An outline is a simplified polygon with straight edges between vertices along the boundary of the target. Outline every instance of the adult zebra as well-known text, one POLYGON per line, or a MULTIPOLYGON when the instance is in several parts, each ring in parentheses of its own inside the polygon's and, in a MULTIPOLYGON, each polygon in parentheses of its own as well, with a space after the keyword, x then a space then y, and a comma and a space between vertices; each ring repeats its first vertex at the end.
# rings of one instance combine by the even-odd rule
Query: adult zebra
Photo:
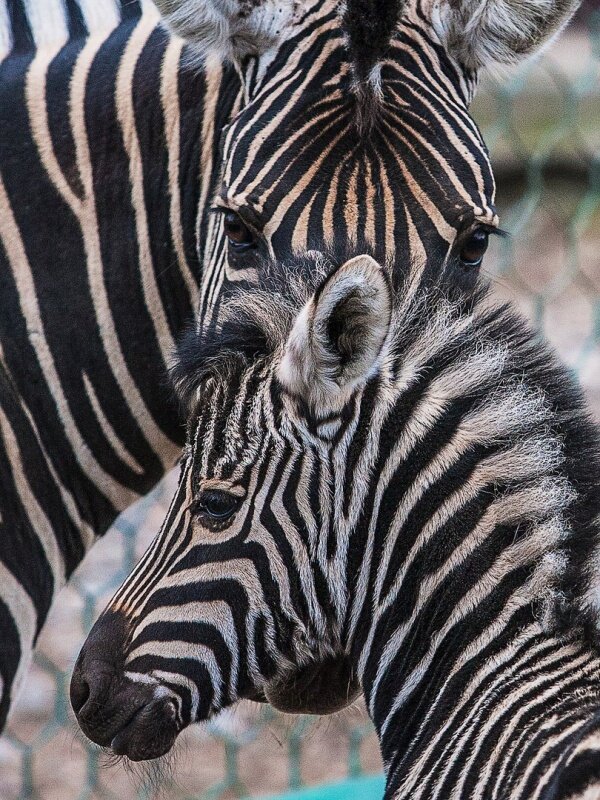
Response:
POLYGON ((106 531, 118 513, 151 488, 179 456, 182 440, 180 425, 164 383, 165 363, 174 338, 196 305, 201 272, 194 236, 198 209, 212 189, 212 169, 218 141, 213 129, 229 118, 237 91, 217 65, 212 72, 179 71, 182 44, 159 29, 157 9, 111 0, 0 2, 0 647, 0 731, 22 680, 34 644, 54 597, 97 537, 106 531))
POLYGON ((155 757, 170 749, 180 729, 244 697, 262 698, 285 710, 330 711, 347 703, 361 687, 380 738, 387 775, 386 799, 595 800, 600 796, 600 657, 582 631, 597 637, 599 608, 600 488, 600 437, 588 419, 578 390, 548 348, 509 308, 495 305, 473 271, 467 281, 459 261, 403 264, 392 288, 384 270, 369 256, 357 256, 333 270, 326 259, 278 267, 259 289, 229 300, 220 332, 192 333, 183 343, 174 378, 189 413, 188 439, 179 487, 159 535, 96 624, 82 650, 71 683, 71 698, 83 731, 95 741, 135 760, 155 757))
POLYGON ((147 491, 173 461, 184 438, 160 377, 173 341, 193 309, 200 284, 200 319, 210 327, 229 288, 255 282, 260 255, 323 247, 335 238, 352 255, 367 248, 382 261, 392 261, 396 248, 417 260, 460 256, 465 270, 479 262, 496 223, 491 172, 485 148, 468 111, 479 68, 489 60, 511 61, 541 45, 569 17, 576 0, 487 3, 485 13, 476 12, 477 3, 347 3, 342 18, 336 0, 238 2, 160 2, 173 27, 209 56, 201 64, 182 66, 182 43, 158 27, 156 13, 148 3, 81 0, 10 0, 0 3, 0 260, 0 631, 1 725, 22 677, 28 657, 55 594, 95 539, 134 498, 147 491))

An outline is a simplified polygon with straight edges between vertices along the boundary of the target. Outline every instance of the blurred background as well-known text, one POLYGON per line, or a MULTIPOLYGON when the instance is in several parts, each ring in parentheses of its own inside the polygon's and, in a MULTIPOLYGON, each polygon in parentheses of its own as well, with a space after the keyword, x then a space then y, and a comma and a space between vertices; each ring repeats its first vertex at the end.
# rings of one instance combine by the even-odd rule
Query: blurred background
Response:
MULTIPOLYGON (((206 726, 194 726, 181 736, 173 762, 158 776, 152 771, 126 769, 121 763, 111 764, 77 732, 68 704, 68 684, 71 667, 92 622, 158 530, 174 485, 172 474, 151 494, 120 518, 110 533, 95 548, 60 597, 41 636, 34 665, 7 734, 0 741, 0 800, 159 800, 217 800, 284 793, 289 790, 382 772, 377 741, 361 702, 337 716, 322 719, 286 716, 247 702, 206 726)), ((545 334, 580 379, 596 419, 600 422, 600 0, 588 0, 564 36, 534 63, 495 80, 486 79, 474 105, 474 113, 492 154, 498 185, 498 204, 502 227, 512 235, 507 240, 493 240, 484 264, 499 296, 512 300, 545 334)), ((366 781, 355 797, 382 796, 381 787, 366 781)), ((337 796, 350 800, 351 790, 345 786, 337 796)))

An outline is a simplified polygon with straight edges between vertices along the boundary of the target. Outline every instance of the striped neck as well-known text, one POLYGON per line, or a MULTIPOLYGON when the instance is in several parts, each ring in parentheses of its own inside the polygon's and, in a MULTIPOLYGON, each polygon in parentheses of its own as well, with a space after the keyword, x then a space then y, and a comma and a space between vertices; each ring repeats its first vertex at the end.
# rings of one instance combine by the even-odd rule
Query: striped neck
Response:
MULTIPOLYGON (((538 378, 529 372, 529 388, 505 385, 504 400, 497 394, 492 405, 480 393, 473 406, 464 383, 476 378, 468 366, 470 348, 465 340, 460 352, 464 396, 455 403, 434 394, 425 368, 412 392, 402 392, 387 409, 387 422, 372 419, 374 389, 362 396, 383 461, 371 466, 374 482, 359 506, 370 518, 366 541, 361 517, 350 539, 349 574, 357 570, 350 606, 351 653, 370 713, 379 735, 388 781, 387 797, 399 800, 530 799, 547 782, 573 789, 580 760, 598 747, 594 740, 600 730, 600 657, 583 630, 573 606, 585 604, 585 580, 575 569, 577 551, 587 547, 588 563, 596 563, 591 547, 597 536, 596 434, 560 391, 568 391, 566 374, 559 393, 546 384, 546 400, 533 389, 538 378), (419 447, 412 451, 411 438, 419 429, 419 447), (427 415, 418 397, 427 397, 427 415)), ((483 387, 493 356, 489 349, 477 379, 483 387)), ((343 467, 356 477, 361 467, 350 463, 343 467)), ((592 616, 582 625, 587 633, 597 624, 592 616)), ((600 765, 584 774, 600 778, 600 765)), ((568 791, 547 797, 580 797, 568 791)), ((457 375, 444 388, 452 394, 457 375)), ((444 371, 453 372, 451 356, 444 371)))
MULTIPOLYGON (((419 800, 458 798, 499 798, 528 800, 545 787, 544 797, 577 797, 577 771, 587 752, 598 749, 593 740, 600 733, 600 660, 583 641, 556 639, 545 634, 524 607, 507 611, 511 618, 502 632, 484 626, 444 646, 430 666, 422 671, 414 668, 413 651, 406 654, 401 668, 397 663, 382 674, 374 718, 380 738, 387 775, 387 798, 419 800)), ((586 773, 586 780, 600 776, 596 755, 596 767, 586 773)))
POLYGON ((411 320, 410 303, 398 317, 400 327, 412 335, 395 339, 396 349, 379 379, 362 393, 358 429, 369 430, 362 452, 371 454, 369 484, 356 478, 368 466, 342 457, 345 474, 355 476, 347 488, 349 508, 361 509, 349 543, 350 609, 346 626, 352 656, 381 745, 389 779, 388 797, 416 800, 479 798, 530 799, 554 769, 561 775, 572 749, 600 712, 600 657, 584 634, 597 629, 597 616, 586 600, 598 536, 598 434, 587 418, 580 395, 548 349, 511 315, 479 299, 467 314, 446 317, 442 305, 419 321, 418 313, 411 320))

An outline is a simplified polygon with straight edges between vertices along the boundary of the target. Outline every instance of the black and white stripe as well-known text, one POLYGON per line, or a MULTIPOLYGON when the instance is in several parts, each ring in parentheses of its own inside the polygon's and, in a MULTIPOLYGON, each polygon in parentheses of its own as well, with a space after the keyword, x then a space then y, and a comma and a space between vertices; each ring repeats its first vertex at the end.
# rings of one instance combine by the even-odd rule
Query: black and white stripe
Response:
POLYGON ((188 442, 178 490, 159 536, 112 600, 83 649, 73 681, 74 702, 83 729, 96 740, 134 759, 152 757, 169 748, 180 729, 244 697, 263 698, 286 710, 328 710, 345 704, 361 686, 381 741, 390 798, 593 798, 600 784, 600 657, 592 641, 598 628, 597 612, 589 603, 590 569, 600 533, 600 437, 589 421, 578 390, 545 344, 507 308, 496 305, 475 277, 459 288, 460 263, 404 266, 404 279, 393 289, 375 260, 361 255, 319 280, 323 262, 290 263, 283 281, 280 266, 262 288, 229 301, 219 333, 192 334, 183 345, 174 377, 190 413, 188 442), (123 731, 114 705, 135 698, 137 710, 123 731), (168 710, 169 721, 157 751, 155 735, 168 710), (110 659, 102 654, 109 641, 119 649, 110 659), (77 702, 84 681, 86 703, 77 702), (98 671, 112 678, 98 683, 98 671))
POLYGON ((220 125, 230 112, 239 82, 234 72, 217 66, 201 73, 180 69, 184 44, 161 29, 158 14, 151 4, 103 2, 11 2, 2 6, 4 52, 0 65, 0 458, 0 561, 2 565, 0 673, 2 677, 1 727, 53 598, 98 535, 103 534, 120 512, 151 488, 177 459, 183 439, 179 418, 164 376, 175 338, 193 312, 201 277, 194 231, 201 195, 211 197, 220 125))
MULTIPOLYGON (((13 682, 45 618, 53 595, 91 543, 131 501, 149 489, 175 460, 182 439, 179 421, 162 376, 173 344, 200 297, 200 322, 217 324, 222 299, 233 288, 257 282, 261 254, 283 258, 289 251, 338 243, 349 256, 369 248, 383 263, 401 253, 421 262, 472 253, 472 236, 485 237, 496 225, 491 172, 485 148, 468 112, 480 47, 473 30, 462 41, 456 30, 456 14, 473 12, 466 0, 439 18, 423 0, 396 5, 366 56, 353 14, 341 17, 335 0, 306 0, 300 4, 262 0, 232 17, 232 4, 216 0, 162 3, 171 25, 205 55, 200 62, 161 26, 154 6, 144 0, 1 0, 0 5, 0 339, 3 470, 0 535, 9 552, 16 531, 28 530, 38 552, 26 570, 9 569, 10 553, 2 563, 19 588, 11 609, 5 599, 6 645, 0 653, 3 682, 2 724, 13 682), (242 250, 224 237, 228 215, 252 232, 252 245, 242 250), (205 10, 229 40, 218 42, 203 23, 205 10)), ((522 32, 510 31, 511 57, 538 45, 568 18, 573 2, 544 0, 520 10, 522 32)), ((481 20, 476 30, 484 45, 492 29, 481 20)), ((501 31, 495 31, 499 44, 510 50, 501 31)))

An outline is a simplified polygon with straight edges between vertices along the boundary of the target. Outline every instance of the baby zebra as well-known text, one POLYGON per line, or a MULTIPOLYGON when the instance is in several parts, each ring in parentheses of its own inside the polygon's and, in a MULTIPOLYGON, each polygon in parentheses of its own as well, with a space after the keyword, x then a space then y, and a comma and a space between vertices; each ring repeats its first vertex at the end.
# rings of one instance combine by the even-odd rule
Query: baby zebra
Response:
POLYGON ((80 654, 71 685, 72 703, 83 731, 94 741, 134 760, 154 758, 168 751, 185 725, 207 718, 242 697, 265 700, 286 711, 325 713, 345 706, 362 690, 380 739, 387 776, 386 799, 600 798, 600 660, 593 642, 599 614, 599 439, 585 412, 579 391, 545 344, 508 308, 495 303, 475 275, 450 260, 441 269, 415 264, 393 272, 404 277, 391 286, 385 270, 365 254, 336 267, 321 255, 265 271, 261 287, 229 299, 221 330, 204 334, 192 331, 181 346, 173 378, 188 412, 189 428, 179 487, 159 535, 94 627, 80 654))

